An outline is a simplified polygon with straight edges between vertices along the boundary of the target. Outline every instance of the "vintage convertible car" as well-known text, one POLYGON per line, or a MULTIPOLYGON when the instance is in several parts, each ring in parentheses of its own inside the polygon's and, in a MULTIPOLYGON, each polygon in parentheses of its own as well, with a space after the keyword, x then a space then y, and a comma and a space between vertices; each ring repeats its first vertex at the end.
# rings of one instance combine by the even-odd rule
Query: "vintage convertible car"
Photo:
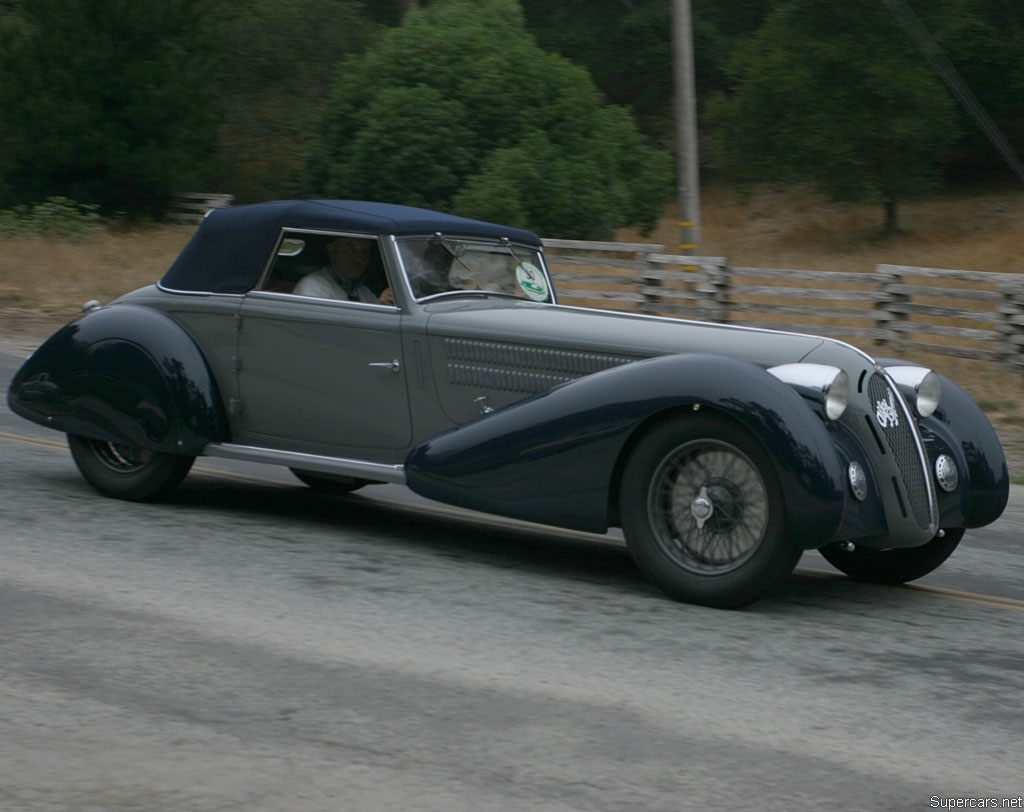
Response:
POLYGON ((400 483, 433 500, 519 519, 599 533, 619 525, 642 572, 676 599, 721 607, 747 604, 786 579, 804 550, 817 548, 836 567, 856 579, 893 583, 919 578, 944 562, 968 529, 997 520, 1008 500, 1009 476, 1000 443, 982 411, 959 387, 927 368, 870 356, 828 338, 559 306, 539 238, 530 232, 397 205, 344 201, 283 201, 212 211, 160 283, 128 293, 104 307, 91 303, 26 361, 11 383, 8 399, 14 413, 66 433, 74 460, 85 478, 102 494, 136 501, 165 497, 180 483, 198 454, 287 466, 311 487, 343 493, 369 483, 400 483))

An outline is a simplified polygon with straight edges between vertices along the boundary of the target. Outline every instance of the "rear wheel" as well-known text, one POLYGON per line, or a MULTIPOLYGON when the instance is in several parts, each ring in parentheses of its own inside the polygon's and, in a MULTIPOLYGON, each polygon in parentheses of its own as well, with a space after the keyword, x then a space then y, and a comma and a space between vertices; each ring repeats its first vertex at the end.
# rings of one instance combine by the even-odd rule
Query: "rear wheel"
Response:
POLYGON ((931 572, 943 563, 957 547, 966 531, 962 528, 951 528, 920 547, 883 550, 860 548, 848 551, 836 545, 830 545, 819 550, 823 557, 836 568, 854 580, 880 584, 899 584, 917 579, 931 572))
POLYGON ((783 537, 783 505, 781 489, 767 453, 748 432, 725 418, 697 416, 660 425, 641 439, 624 468, 620 499, 620 514, 629 549, 640 570, 674 599, 717 607, 736 607, 753 601, 782 582, 792 572, 802 551, 783 537))
POLYGON ((302 482, 311 488, 322 493, 344 494, 352 492, 371 483, 369 480, 339 475, 322 474, 301 469, 291 468, 289 470, 302 482))
POLYGON ((151 451, 120 443, 114 443, 68 434, 68 443, 73 459, 85 479, 98 491, 107 496, 134 501, 151 501, 166 497, 178 486, 193 464, 194 457, 151 451))

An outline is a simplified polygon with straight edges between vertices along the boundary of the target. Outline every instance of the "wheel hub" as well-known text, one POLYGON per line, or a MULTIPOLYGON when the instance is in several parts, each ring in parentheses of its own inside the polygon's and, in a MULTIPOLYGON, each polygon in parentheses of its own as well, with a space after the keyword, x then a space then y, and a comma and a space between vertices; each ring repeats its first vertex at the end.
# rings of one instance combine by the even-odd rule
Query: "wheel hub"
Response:
POLYGON ((703 530, 706 523, 711 519, 711 529, 719 531, 726 531, 735 524, 742 511, 743 498, 726 485, 719 483, 714 483, 702 486, 690 505, 690 512, 696 523, 698 530, 703 530))
POLYGON ((690 511, 696 522, 699 529, 703 529, 704 523, 714 514, 714 505, 708 494, 706 487, 701 487, 700 491, 691 504, 690 511))
POLYGON ((711 441, 698 441, 679 448, 665 460, 658 473, 650 507, 654 524, 660 526, 663 549, 684 568, 703 573, 728 571, 739 566, 756 551, 767 523, 768 511, 767 497, 763 481, 748 459, 731 447, 711 441))

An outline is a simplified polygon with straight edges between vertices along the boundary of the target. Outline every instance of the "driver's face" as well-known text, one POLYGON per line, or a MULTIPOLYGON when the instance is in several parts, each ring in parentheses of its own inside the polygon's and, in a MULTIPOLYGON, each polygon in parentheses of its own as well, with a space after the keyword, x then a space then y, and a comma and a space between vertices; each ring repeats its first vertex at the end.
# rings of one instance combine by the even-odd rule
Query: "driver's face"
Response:
POLYGON ((344 275, 351 278, 356 278, 362 275, 368 265, 372 251, 372 244, 370 240, 355 238, 340 238, 330 243, 328 247, 328 256, 333 266, 344 275))

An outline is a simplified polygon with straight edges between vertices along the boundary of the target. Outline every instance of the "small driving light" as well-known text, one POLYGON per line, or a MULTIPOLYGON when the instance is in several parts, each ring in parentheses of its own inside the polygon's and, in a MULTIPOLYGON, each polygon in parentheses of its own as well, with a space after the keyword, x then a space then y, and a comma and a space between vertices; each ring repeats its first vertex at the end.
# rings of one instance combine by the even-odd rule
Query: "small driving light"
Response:
POLYGON ((955 462, 951 456, 942 453, 936 460, 934 465, 936 480, 940 487, 947 492, 952 492, 958 487, 959 473, 955 462))
POLYGON ((868 489, 867 484, 867 478, 864 468, 856 461, 851 461, 848 466, 848 479, 852 494, 858 501, 862 501, 866 498, 868 489))

